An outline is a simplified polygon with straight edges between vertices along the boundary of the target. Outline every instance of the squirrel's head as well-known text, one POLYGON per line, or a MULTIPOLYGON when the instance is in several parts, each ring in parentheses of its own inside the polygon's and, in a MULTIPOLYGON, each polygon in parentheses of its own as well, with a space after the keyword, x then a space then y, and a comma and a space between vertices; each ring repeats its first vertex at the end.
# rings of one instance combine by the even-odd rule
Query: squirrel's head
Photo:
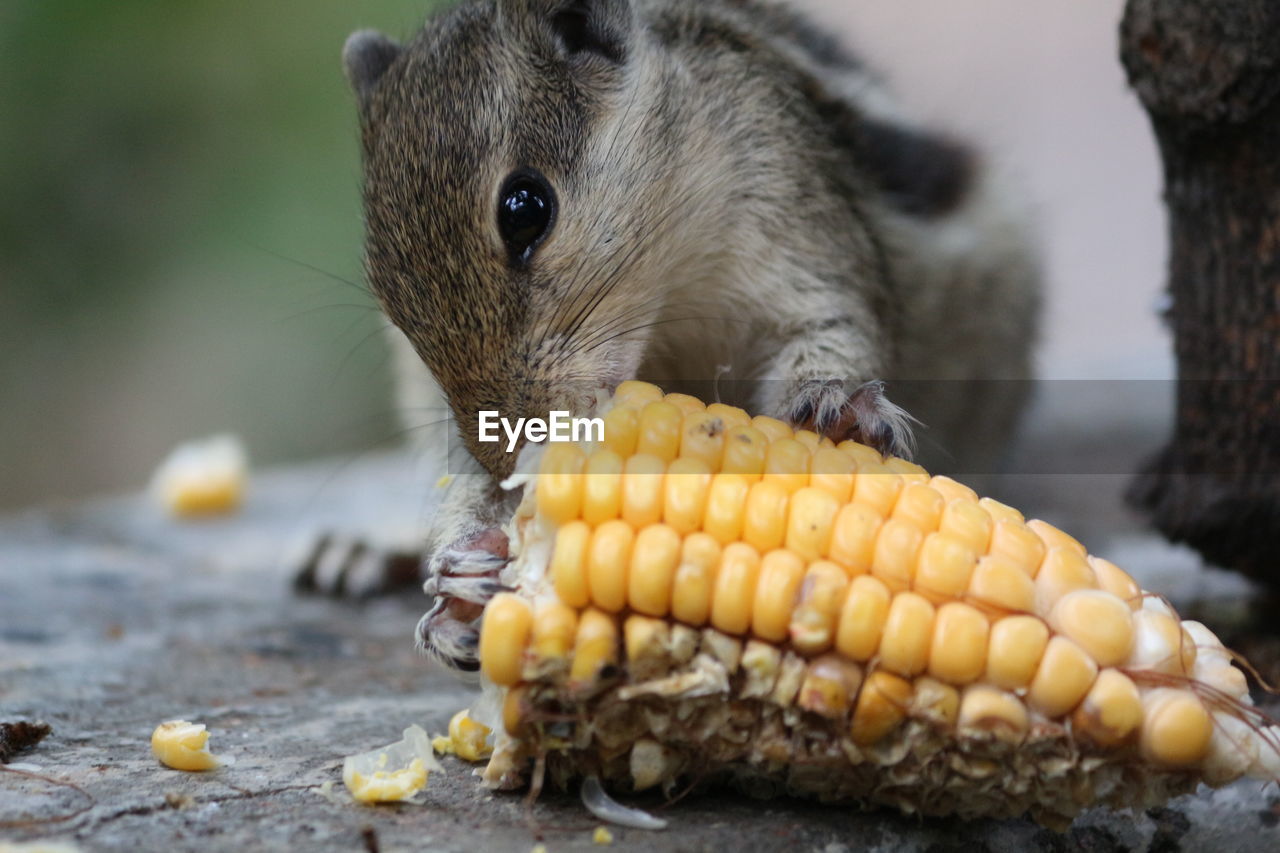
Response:
POLYGON ((468 448, 495 476, 508 474, 516 458, 497 445, 477 442, 477 411, 497 410, 505 417, 545 417, 551 408, 587 413, 598 391, 634 375, 661 304, 662 281, 680 273, 680 209, 697 190, 676 164, 684 154, 672 142, 679 125, 654 93, 662 70, 651 61, 630 0, 493 0, 463 4, 434 19, 404 47, 374 32, 357 32, 346 43, 343 62, 359 103, 364 151, 368 278, 388 317, 404 332, 443 388, 468 448))

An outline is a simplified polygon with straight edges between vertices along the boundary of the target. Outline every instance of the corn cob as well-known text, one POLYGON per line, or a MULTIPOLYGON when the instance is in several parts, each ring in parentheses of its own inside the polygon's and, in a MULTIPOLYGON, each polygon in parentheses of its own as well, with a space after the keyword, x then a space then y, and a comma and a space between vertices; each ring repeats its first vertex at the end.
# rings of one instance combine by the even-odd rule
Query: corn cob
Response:
POLYGON ((491 599, 483 616, 479 651, 483 678, 502 694, 502 733, 484 776, 492 787, 518 787, 536 757, 560 785, 590 773, 621 789, 672 788, 681 780, 728 780, 756 793, 788 793, 895 806, 908 813, 1032 817, 1059 827, 1088 805, 1148 806, 1205 783, 1220 785, 1244 775, 1274 780, 1280 767, 1280 732, 1252 707, 1243 674, 1207 627, 1179 619, 1169 606, 1064 532, 912 464, 849 441, 839 445, 772 420, 638 383, 623 383, 608 406, 603 445, 551 444, 540 457, 536 474, 516 475, 526 494, 509 528, 515 559, 501 579, 512 591, 491 599))

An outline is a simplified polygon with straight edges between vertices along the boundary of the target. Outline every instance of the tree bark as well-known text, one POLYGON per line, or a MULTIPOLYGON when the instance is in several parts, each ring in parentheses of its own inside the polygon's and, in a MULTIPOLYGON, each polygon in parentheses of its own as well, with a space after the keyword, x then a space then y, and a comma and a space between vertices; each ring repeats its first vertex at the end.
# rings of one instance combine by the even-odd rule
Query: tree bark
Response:
POLYGON ((1121 26, 1121 57, 1132 86, 1148 112, 1163 160, 1170 247, 1169 268, 1170 317, 1178 367, 1175 425, 1171 439, 1134 481, 1128 496, 1172 540, 1188 543, 1213 563, 1239 570, 1280 589, 1280 328, 1280 3, 1275 0, 1129 0, 1121 26))

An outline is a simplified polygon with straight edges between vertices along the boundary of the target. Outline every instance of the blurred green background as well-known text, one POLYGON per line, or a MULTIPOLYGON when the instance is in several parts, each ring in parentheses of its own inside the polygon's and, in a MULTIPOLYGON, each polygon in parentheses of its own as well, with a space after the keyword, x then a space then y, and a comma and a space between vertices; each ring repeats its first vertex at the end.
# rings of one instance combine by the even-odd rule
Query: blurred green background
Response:
POLYGON ((212 0, 177 3, 131 0, 3 0, 0 4, 0 507, 30 504, 143 485, 166 451, 181 441, 228 429, 244 436, 257 463, 357 452, 395 437, 379 318, 365 292, 328 276, 360 282, 359 162, 356 117, 338 59, 346 34, 365 26, 407 37, 434 4, 429 0, 212 0))

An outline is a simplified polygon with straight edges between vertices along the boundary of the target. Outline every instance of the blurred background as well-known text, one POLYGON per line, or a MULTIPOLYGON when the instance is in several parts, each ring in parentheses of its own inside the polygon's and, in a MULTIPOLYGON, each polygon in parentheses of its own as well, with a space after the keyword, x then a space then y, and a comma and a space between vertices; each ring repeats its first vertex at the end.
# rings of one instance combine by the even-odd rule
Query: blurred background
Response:
MULTIPOLYGON (((345 35, 364 26, 407 37, 435 4, 429 0, 223 0, 166 4, 134 0, 5 0, 0 6, 0 508, 44 504, 140 487, 171 446, 224 429, 243 435, 257 466, 331 454, 344 459, 401 439, 392 412, 380 319, 360 285, 359 165, 355 115, 337 57, 345 35)), ((975 0, 953 5, 921 0, 801 0, 881 70, 918 115, 978 139, 1029 198, 1045 244, 1050 286, 1040 374, 1050 378, 1145 379, 1172 375, 1169 342, 1155 319, 1164 255, 1157 158, 1142 111, 1126 89, 1114 42, 1122 0, 975 0)))

